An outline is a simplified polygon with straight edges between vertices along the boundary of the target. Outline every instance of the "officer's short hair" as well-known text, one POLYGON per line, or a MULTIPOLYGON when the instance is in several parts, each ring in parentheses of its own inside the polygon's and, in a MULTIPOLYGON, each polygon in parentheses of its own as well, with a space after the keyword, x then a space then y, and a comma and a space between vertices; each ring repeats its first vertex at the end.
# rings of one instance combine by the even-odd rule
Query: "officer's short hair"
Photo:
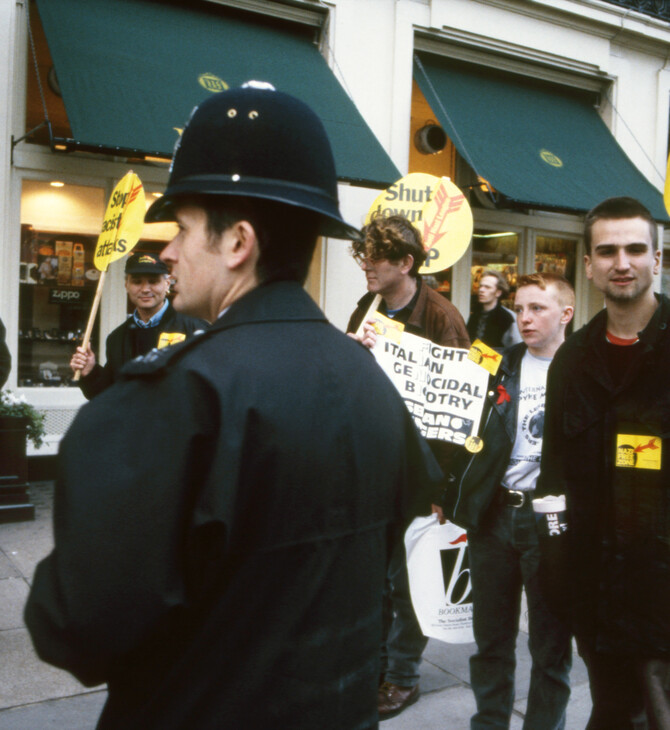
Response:
POLYGON ((207 227, 212 237, 218 237, 227 229, 240 220, 247 220, 255 230, 259 246, 259 256, 256 269, 259 282, 266 283, 271 281, 290 280, 303 284, 306 279, 317 241, 320 222, 318 214, 308 210, 266 199, 208 195, 190 195, 180 198, 180 205, 192 205, 203 209, 207 217, 207 227))

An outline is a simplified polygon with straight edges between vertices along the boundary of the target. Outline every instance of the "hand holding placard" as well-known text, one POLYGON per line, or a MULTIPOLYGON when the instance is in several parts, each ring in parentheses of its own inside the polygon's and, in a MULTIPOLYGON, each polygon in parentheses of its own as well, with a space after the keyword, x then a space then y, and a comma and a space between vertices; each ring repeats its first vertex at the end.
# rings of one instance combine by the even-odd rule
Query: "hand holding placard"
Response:
MULTIPOLYGON (((130 170, 116 186, 110 198, 105 214, 100 235, 98 239, 94 256, 95 265, 101 272, 83 340, 81 345, 84 350, 88 349, 92 330, 102 293, 106 272, 109 264, 124 256, 132 250, 141 236, 146 206, 143 186, 138 176, 130 170)), ((74 373, 73 381, 78 381, 81 374, 80 369, 74 373)))

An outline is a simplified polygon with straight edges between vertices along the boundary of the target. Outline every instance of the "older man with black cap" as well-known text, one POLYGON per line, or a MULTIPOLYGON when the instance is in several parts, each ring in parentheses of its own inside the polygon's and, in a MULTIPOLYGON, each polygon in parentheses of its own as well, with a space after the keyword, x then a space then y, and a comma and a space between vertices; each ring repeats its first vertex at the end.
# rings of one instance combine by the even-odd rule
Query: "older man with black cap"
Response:
POLYGON ((168 266, 155 254, 138 252, 128 257, 125 267, 125 287, 131 303, 135 308, 133 314, 110 334, 106 341, 106 363, 104 367, 98 364, 91 348, 78 347, 71 358, 70 367, 74 372, 81 371, 82 375, 78 383, 85 396, 90 399, 104 390, 117 380, 124 364, 134 358, 147 353, 154 348, 160 348, 181 341, 206 325, 204 321, 180 314, 174 310, 167 298, 170 286, 168 266))
POLYGON ((40 657, 72 672, 86 684, 109 683, 109 698, 98 727, 155 729, 258 728, 265 730, 375 728, 382 592, 389 549, 416 490, 432 487, 441 474, 396 391, 367 350, 329 324, 302 287, 318 234, 349 239, 359 234, 339 216, 334 161, 323 125, 314 112, 296 98, 267 88, 243 87, 213 95, 195 110, 176 150, 166 195, 147 212, 148 221, 176 219, 180 232, 162 253, 176 281, 175 309, 213 322, 204 333, 126 365, 121 380, 81 410, 62 442, 55 508, 55 551, 38 566, 25 617, 40 657))

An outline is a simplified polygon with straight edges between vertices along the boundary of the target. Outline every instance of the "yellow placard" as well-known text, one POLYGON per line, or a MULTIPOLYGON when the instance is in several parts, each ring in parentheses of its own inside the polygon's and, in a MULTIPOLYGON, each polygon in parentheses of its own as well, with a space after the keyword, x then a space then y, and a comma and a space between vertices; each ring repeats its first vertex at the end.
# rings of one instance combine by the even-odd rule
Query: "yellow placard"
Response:
POLYGON ((143 186, 138 176, 130 171, 119 182, 112 193, 105 214, 101 233, 98 239, 94 256, 95 267, 101 271, 106 271, 110 263, 117 260, 127 254, 135 246, 141 235, 144 222, 145 208, 145 196, 143 186))
POLYGON ((421 225, 423 208, 430 199, 434 188, 440 181, 436 176, 424 173, 412 173, 395 182, 375 199, 366 216, 365 222, 367 225, 374 216, 381 216, 402 215, 421 231, 421 225))
POLYGON ((186 335, 182 332, 161 332, 158 338, 158 344, 157 346, 159 350, 163 347, 168 347, 171 345, 175 345, 179 342, 183 342, 186 338, 186 335))
POLYGON ((661 470, 662 441, 661 437, 652 437, 645 435, 617 434, 615 462, 615 467, 661 470))
POLYGON ((473 229, 473 216, 468 202, 462 192, 446 177, 441 178, 425 173, 412 173, 397 181, 378 196, 370 207, 365 220, 366 225, 375 216, 403 215, 421 232, 424 247, 427 251, 427 258, 419 273, 424 274, 436 273, 452 266, 466 251, 471 241, 473 229))
POLYGON ((495 351, 480 340, 476 339, 472 345, 468 353, 468 358, 488 371, 492 375, 496 374, 502 360, 502 354, 495 351))
POLYGON ((439 180, 422 212, 422 222, 420 228, 427 253, 426 261, 420 271, 421 274, 430 274, 449 268, 461 258, 469 246, 473 231, 473 215, 468 202, 461 190, 447 178, 443 177, 439 180))
POLYGON ((404 325, 377 312, 373 315, 374 323, 373 325, 377 334, 384 336, 399 345, 404 329, 404 325))

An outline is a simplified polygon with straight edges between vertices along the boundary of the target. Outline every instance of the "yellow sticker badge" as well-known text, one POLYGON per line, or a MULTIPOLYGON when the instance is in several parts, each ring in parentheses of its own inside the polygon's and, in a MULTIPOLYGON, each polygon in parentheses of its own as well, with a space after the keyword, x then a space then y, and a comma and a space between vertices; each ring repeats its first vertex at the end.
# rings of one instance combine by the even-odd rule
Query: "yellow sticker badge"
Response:
POLYGON ((482 342, 483 341, 477 339, 472 345, 468 353, 468 358, 488 371, 492 375, 496 374, 502 360, 502 355, 482 342))
POLYGON ((139 177, 131 171, 126 174, 117 185, 111 195, 105 214, 100 235, 98 239, 94 256, 94 262, 97 269, 105 272, 110 264, 130 252, 141 236, 146 208, 144 189, 139 177))
POLYGON ((374 327, 377 334, 384 336, 399 345, 404 329, 404 325, 377 312, 374 315, 374 327))
POLYGON ((484 445, 483 439, 477 436, 470 436, 466 438, 464 445, 466 450, 472 453, 479 453, 483 449, 484 445))
POLYGON ((157 346, 158 350, 159 349, 184 341, 186 337, 185 333, 173 332, 164 332, 160 334, 157 346))
POLYGON ((617 439, 615 463, 615 467, 628 468, 661 470, 662 438, 627 434, 617 434, 617 439))

